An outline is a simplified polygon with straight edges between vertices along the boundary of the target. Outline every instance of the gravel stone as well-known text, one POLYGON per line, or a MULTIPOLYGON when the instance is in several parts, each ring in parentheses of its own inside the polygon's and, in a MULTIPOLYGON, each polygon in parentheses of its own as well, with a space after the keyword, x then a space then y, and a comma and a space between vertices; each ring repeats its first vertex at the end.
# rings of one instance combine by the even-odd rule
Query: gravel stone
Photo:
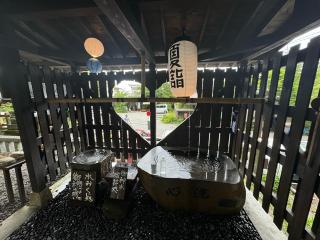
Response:
POLYGON ((246 239, 255 240, 262 240, 243 209, 238 215, 228 216, 216 216, 194 213, 178 212, 174 212, 163 209, 154 202, 140 185, 135 193, 131 210, 126 218, 119 220, 110 219, 103 214, 101 209, 93 207, 77 207, 72 204, 69 199, 69 187, 56 198, 50 202, 47 208, 41 210, 26 223, 9 237, 8 240, 25 239, 77 239, 144 240, 183 240, 198 239, 205 240, 209 239, 224 240, 229 239, 242 240, 246 239))

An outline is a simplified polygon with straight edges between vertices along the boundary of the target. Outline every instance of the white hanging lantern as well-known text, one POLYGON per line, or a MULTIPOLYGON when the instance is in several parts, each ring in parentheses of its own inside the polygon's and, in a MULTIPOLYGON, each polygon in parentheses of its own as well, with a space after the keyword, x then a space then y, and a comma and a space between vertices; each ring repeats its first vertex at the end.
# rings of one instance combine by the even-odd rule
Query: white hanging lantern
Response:
POLYGON ((172 94, 176 97, 190 97, 196 93, 197 77, 197 65, 198 61, 197 56, 197 46, 193 42, 186 40, 178 41, 171 45, 168 51, 168 73, 172 94))

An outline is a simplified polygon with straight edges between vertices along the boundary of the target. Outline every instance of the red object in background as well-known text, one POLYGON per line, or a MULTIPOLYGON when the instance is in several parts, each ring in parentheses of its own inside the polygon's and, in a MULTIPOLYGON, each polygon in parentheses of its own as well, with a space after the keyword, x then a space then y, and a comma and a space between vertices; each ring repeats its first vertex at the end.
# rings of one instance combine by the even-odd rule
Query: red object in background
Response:
POLYGON ((150 116, 152 114, 150 113, 152 112, 148 111, 146 112, 147 116, 150 116))
POLYGON ((133 157, 131 153, 128 153, 128 157, 127 162, 128 164, 132 164, 133 162, 133 157))

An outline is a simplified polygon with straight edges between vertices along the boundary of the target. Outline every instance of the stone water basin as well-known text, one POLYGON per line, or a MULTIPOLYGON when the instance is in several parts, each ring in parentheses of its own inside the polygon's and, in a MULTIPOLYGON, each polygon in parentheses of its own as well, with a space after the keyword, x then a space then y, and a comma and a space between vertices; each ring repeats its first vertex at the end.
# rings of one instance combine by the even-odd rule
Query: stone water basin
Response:
POLYGON ((245 202, 245 188, 243 182, 238 170, 232 160, 227 156, 223 154, 217 153, 207 158, 188 157, 184 156, 172 155, 166 150, 159 146, 150 150, 137 164, 140 178, 144 187, 151 197, 162 206, 169 209, 176 209, 214 214, 234 214, 239 212, 242 208, 245 202))

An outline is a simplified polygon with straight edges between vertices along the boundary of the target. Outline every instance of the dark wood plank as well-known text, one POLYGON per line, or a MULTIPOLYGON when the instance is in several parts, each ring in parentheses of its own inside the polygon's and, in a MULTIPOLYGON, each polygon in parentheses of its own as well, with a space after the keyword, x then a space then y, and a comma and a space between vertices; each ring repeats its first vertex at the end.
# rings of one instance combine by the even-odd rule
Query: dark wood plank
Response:
MULTIPOLYGON (((95 129, 96 133, 96 146, 101 147, 103 146, 102 139, 102 133, 101 116, 101 112, 100 103, 99 105, 95 104, 94 106, 93 104, 93 109, 94 123, 96 127, 95 129)), ((93 95, 92 97, 96 97, 96 98, 100 97, 100 92, 99 94, 100 89, 98 89, 102 86, 99 86, 100 82, 100 78, 95 74, 91 74, 90 76, 91 82, 91 88, 93 95)))
MULTIPOLYGON (((70 103, 68 106, 71 121, 73 138, 73 142, 75 149, 75 153, 76 155, 80 153, 81 145, 80 147, 79 134, 79 127, 84 127, 82 125, 81 119, 80 118, 80 123, 78 118, 77 117, 76 108, 79 107, 74 104, 70 103), (77 119, 78 121, 79 126, 77 124, 77 119)), ((72 81, 72 76, 68 76, 64 82, 66 87, 67 95, 68 98, 71 99, 73 98, 73 94, 71 86, 70 81, 72 81)))
MULTIPOLYGON (((238 117, 237 123, 236 138, 235 142, 236 144, 234 152, 234 160, 236 165, 239 166, 240 162, 241 153, 241 149, 243 137, 243 132, 245 124, 246 114, 246 109, 247 109, 246 105, 241 105, 238 117)), ((243 71, 243 78, 242 97, 246 97, 248 95, 249 91, 250 78, 252 71, 252 67, 249 65, 245 70, 245 68, 241 71, 243 71)))
MULTIPOLYGON (((91 148, 95 146, 94 133, 92 126, 93 125, 92 112, 92 106, 93 105, 85 103, 87 104, 84 104, 85 119, 86 121, 85 128, 87 132, 87 146, 85 147, 91 148)), ((92 93, 89 88, 90 76, 91 75, 83 74, 81 76, 80 82, 81 80, 81 85, 83 92, 84 98, 90 98, 92 93)))
POLYGON ((4 177, 6 190, 9 203, 13 203, 14 201, 14 195, 13 190, 12 183, 10 175, 10 171, 5 169, 3 169, 3 173, 4 177))
MULTIPOLYGON (((39 120, 39 123, 41 131, 41 136, 43 137, 44 149, 46 157, 46 161, 48 166, 48 170, 50 175, 50 180, 55 180, 57 175, 56 172, 56 168, 53 153, 53 143, 51 143, 49 136, 49 123, 47 117, 47 106, 42 105, 42 106, 37 108, 37 116, 39 120)), ((33 88, 34 99, 36 103, 40 103, 44 102, 43 86, 42 84, 43 74, 40 70, 38 66, 33 65, 29 65, 28 68, 30 76, 31 83, 33 88)))
MULTIPOLYGON (((263 121, 264 123, 262 131, 261 143, 259 144, 257 152, 257 160, 256 177, 255 181, 256 189, 260 189, 259 188, 258 184, 261 183, 263 169, 265 161, 265 156, 267 148, 269 135, 272 124, 274 104, 276 99, 276 95, 278 84, 280 70, 281 64, 281 60, 282 58, 280 52, 273 57, 272 76, 269 93, 268 95, 269 103, 264 105, 263 116, 263 121)), ((247 186, 250 186, 252 181, 252 174, 247 174, 247 186)), ((257 197, 259 193, 259 190, 256 190, 255 196, 257 197)))
MULTIPOLYGON (((254 122, 252 139, 249 141, 251 144, 248 167, 246 174, 247 178, 246 181, 246 185, 249 189, 251 185, 251 181, 255 163, 256 155, 256 151, 258 140, 261 122, 262 111, 264 106, 262 105, 255 105, 255 115, 254 122)), ((266 89, 268 82, 267 83, 268 79, 269 59, 267 58, 266 57, 263 61, 262 73, 259 92, 258 95, 263 97, 265 94, 266 89)))
MULTIPOLYGON (((241 159, 240 169, 240 173, 243 177, 244 176, 246 167, 249 148, 250 142, 249 143, 249 139, 251 132, 252 124, 254 112, 254 106, 250 104, 247 108, 247 115, 245 127, 245 131, 242 144, 243 144, 243 148, 242 152, 241 157, 239 156, 241 159)), ((250 98, 254 98, 256 93, 257 85, 259 80, 259 76, 261 68, 261 64, 259 63, 255 63, 252 78, 250 86, 249 95, 250 98)))
MULTIPOLYGON (((151 142, 151 146, 154 147, 156 146, 156 103, 154 102, 150 102, 150 114, 151 112, 150 119, 150 126, 151 142)), ((155 97, 156 85, 156 76, 155 65, 153 64, 149 64, 149 72, 147 82, 148 80, 149 85, 150 97, 155 97)))
MULTIPOLYGON (((240 121, 240 117, 239 111, 241 106, 237 105, 235 105, 233 109, 233 113, 234 129, 232 134, 231 135, 232 140, 231 151, 231 158, 235 161, 236 150, 237 144, 237 139, 238 133, 237 135, 238 129, 238 124, 240 121)), ((245 69, 247 68, 247 64, 246 62, 242 62, 238 70, 236 77, 234 98, 238 98, 242 97, 244 84, 246 78, 245 77, 245 69)))
MULTIPOLYGON (((221 128, 220 139, 219 152, 225 153, 227 154, 229 153, 229 149, 228 145, 230 140, 230 135, 231 131, 230 130, 231 122, 231 118, 233 106, 231 105, 223 105, 222 117, 221 122, 221 128)), ((228 69, 225 75, 225 85, 223 91, 223 97, 226 98, 232 98, 234 93, 234 84, 236 72, 230 68, 231 69, 228 69)))
MULTIPOLYGON (((221 115, 222 105, 220 104, 216 104, 212 106, 211 127, 211 132, 210 147, 209 145, 210 152, 215 152, 219 150, 219 142, 220 132, 216 129, 221 127, 221 115)), ((214 78, 213 97, 220 97, 220 99, 223 95, 223 89, 224 79, 225 73, 221 70, 220 69, 216 69, 214 76, 214 78)))
MULTIPOLYGON (((200 123, 201 125, 199 131, 201 128, 200 135, 200 148, 206 149, 209 145, 209 138, 211 123, 211 115, 212 115, 211 111, 212 106, 207 104, 199 104, 199 112, 201 121, 200 123)), ((199 76, 204 78, 203 83, 203 97, 212 97, 212 91, 214 79, 213 80, 214 75, 212 71, 207 70, 202 74, 199 76)))
MULTIPOLYGON (((201 120, 200 109, 199 105, 197 105, 192 115, 183 123, 186 128, 185 127, 185 132, 181 132, 181 134, 186 134, 187 138, 183 139, 180 139, 179 144, 181 146, 185 146, 185 142, 189 148, 197 148, 198 150, 199 144, 199 130, 201 127, 201 120)), ((198 98, 203 98, 203 81, 204 81, 202 72, 198 71, 197 78, 197 90, 198 98)), ((182 126, 179 130, 181 131, 183 129, 182 126)), ((176 139, 175 136, 174 139, 176 139)), ((172 140, 175 141, 177 140, 172 140)))
MULTIPOLYGON (((287 200, 290 189, 294 168, 296 164, 296 159, 304 127, 306 111, 309 104, 315 77, 318 66, 320 43, 319 38, 310 43, 305 61, 304 63, 297 95, 296 104, 296 110, 295 115, 292 119, 289 137, 288 149, 286 161, 284 162, 278 190, 278 201, 275 210, 275 223, 279 226, 283 224, 281 219, 286 207, 287 200)), ((306 207, 311 204, 313 192, 310 185, 315 184, 316 176, 318 172, 320 164, 317 170, 314 174, 315 169, 305 169, 305 175, 308 180, 308 182, 301 185, 305 188, 299 189, 301 193, 296 206, 299 210, 297 216, 295 212, 295 223, 298 224, 289 229, 297 239, 302 233, 304 229, 300 226, 304 226, 310 209, 306 207), (299 204, 303 204, 300 207, 299 204)), ((302 180, 305 182, 306 179, 302 180)))
POLYGON ((19 166, 15 167, 15 171, 17 182, 19 195, 21 203, 24 204, 26 201, 26 197, 24 185, 23 180, 21 169, 21 165, 17 165, 19 166))
POLYGON ((129 146, 132 153, 133 159, 134 160, 138 159, 137 158, 136 140, 135 134, 134 133, 130 131, 129 134, 129 146))
MULTIPOLYGON (((110 122, 109 119, 109 115, 110 103, 106 103, 101 105, 102 115, 103 132, 104 138, 104 146, 108 148, 111 148, 111 141, 110 139, 111 137, 109 129, 110 122)), ((106 98, 107 96, 107 86, 108 76, 105 76, 104 73, 101 77, 100 84, 100 95, 102 98, 106 98)))
MULTIPOLYGON (((292 88, 296 69, 298 48, 292 48, 289 54, 284 78, 283 83, 279 106, 281 110, 278 113, 276 122, 274 130, 274 135, 272 147, 272 151, 270 155, 270 159, 269 163, 267 176, 264 193, 264 198, 269 198, 272 194, 275 176, 278 163, 279 152, 280 150, 282 137, 285 125, 288 107, 292 88)), ((257 198, 259 194, 258 182, 255 182, 254 196, 257 198)), ((266 203, 264 206, 266 211, 269 209, 266 203)), ((257 173, 255 177, 258 177, 257 173)), ((283 216, 280 217, 283 219, 283 216)))
MULTIPOLYGON (((62 121, 63 129, 63 133, 67 155, 67 161, 71 163, 72 157, 73 159, 74 154, 71 141, 70 132, 67 113, 69 110, 65 104, 60 104, 61 119, 62 121)), ((56 70, 54 72, 54 81, 57 87, 57 90, 58 98, 64 98, 66 97, 64 92, 63 81, 64 76, 63 75, 60 71, 56 70)))
MULTIPOLYGON (((86 140, 87 142, 86 136, 85 119, 85 115, 83 105, 85 104, 81 103, 78 103, 76 106, 76 113, 78 124, 78 128, 80 139, 81 151, 84 151, 87 145, 86 140)), ((77 73, 74 73, 72 76, 70 83, 71 85, 72 91, 75 96, 76 97, 81 98, 81 87, 79 83, 80 77, 77 73)))
MULTIPOLYGON (((61 174, 65 173, 66 169, 66 158, 63 147, 63 142, 60 135, 61 121, 60 117, 58 114, 57 110, 58 104, 49 104, 49 110, 52 123, 52 128, 51 132, 53 132, 55 144, 55 147, 57 151, 58 160, 61 174)), ((52 79, 54 78, 53 73, 48 67, 44 67, 46 68, 43 68, 44 74, 44 82, 46 87, 47 99, 51 99, 55 98, 54 80, 52 79)))

